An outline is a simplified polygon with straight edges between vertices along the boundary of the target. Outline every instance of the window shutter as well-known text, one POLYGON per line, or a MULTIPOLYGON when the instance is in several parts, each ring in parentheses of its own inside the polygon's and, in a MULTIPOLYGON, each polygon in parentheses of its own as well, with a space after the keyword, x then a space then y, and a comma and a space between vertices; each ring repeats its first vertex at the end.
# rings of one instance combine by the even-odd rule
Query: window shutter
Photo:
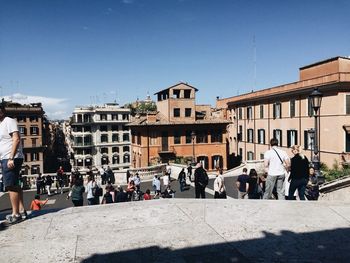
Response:
POLYGON ((273 104, 273 119, 277 118, 276 117, 276 104, 273 104))
POLYGON ((280 136, 279 140, 280 142, 279 146, 282 146, 283 145, 282 140, 282 130, 280 130, 280 136))
POLYGON ((346 95, 346 114, 350 114, 350 95, 346 95))
POLYGON ((291 131, 289 130, 287 130, 287 147, 291 147, 291 131))
POLYGON ((304 149, 308 149, 308 132, 306 129, 304 132, 304 149))
POLYGON ((295 131, 295 144, 298 144, 299 146, 298 141, 298 133, 299 132, 295 131))

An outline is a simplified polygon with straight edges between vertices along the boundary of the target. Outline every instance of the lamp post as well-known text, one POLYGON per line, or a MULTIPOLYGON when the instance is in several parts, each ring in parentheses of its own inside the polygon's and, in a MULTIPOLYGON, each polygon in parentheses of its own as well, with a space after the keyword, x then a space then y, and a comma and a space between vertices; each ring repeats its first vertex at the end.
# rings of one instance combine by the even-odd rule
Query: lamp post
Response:
POLYGON ((315 171, 316 176, 319 183, 320 184, 324 183, 324 178, 321 173, 320 170, 319 146, 319 130, 318 115, 321 105, 323 94, 317 89, 319 88, 315 88, 311 94, 309 96, 311 104, 312 109, 313 108, 314 112, 315 122, 314 143, 314 147, 313 163, 315 171))
POLYGON ((192 163, 196 162, 195 161, 195 141, 196 135, 195 131, 193 131, 191 132, 192 146, 192 163))

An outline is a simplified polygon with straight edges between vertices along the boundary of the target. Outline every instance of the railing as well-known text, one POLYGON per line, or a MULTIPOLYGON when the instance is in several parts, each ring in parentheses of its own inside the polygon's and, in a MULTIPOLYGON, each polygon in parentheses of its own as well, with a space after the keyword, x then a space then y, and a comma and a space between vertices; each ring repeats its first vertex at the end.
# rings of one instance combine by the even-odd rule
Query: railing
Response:
POLYGON ((134 174, 138 173, 141 179, 151 179, 156 175, 162 176, 166 168, 166 164, 161 164, 159 165, 152 166, 148 167, 134 168, 129 169, 129 172, 134 175, 134 174))

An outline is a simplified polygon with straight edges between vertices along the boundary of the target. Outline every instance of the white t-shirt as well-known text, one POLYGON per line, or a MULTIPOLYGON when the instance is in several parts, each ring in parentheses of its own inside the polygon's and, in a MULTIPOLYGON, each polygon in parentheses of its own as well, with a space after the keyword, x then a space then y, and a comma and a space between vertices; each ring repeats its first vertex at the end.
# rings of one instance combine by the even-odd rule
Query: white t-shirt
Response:
POLYGON ((279 149, 275 146, 271 149, 265 152, 264 157, 265 162, 267 160, 269 161, 268 174, 268 175, 275 176, 282 175, 284 174, 286 170, 280 159, 281 158, 282 160, 284 162, 290 159, 286 152, 280 149, 279 149), (277 154, 279 154, 280 158, 279 158, 277 154), (276 152, 274 150, 278 151, 276 152))
POLYGON ((169 184, 169 176, 168 175, 164 175, 163 178, 163 185, 166 186, 169 184))
MULTIPOLYGON (((6 116, 0 124, 0 159, 6 159, 10 158, 12 147, 13 141, 11 135, 14 132, 19 132, 16 120, 13 119, 6 116)), ((17 148, 17 151, 14 157, 15 158, 23 158, 22 146, 20 142, 17 148)))

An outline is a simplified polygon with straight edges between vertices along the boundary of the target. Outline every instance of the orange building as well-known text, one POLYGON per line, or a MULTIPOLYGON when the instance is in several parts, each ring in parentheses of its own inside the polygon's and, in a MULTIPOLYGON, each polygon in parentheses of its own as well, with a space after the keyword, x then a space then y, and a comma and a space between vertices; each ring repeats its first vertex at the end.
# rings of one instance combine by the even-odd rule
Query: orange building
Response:
POLYGON ((314 119, 314 113, 310 101, 309 96, 316 87, 323 95, 322 105, 319 111, 319 145, 321 161, 330 167, 336 162, 340 163, 349 162, 350 146, 350 59, 345 57, 335 57, 306 66, 299 69, 300 75, 300 81, 228 98, 217 100, 217 107, 226 110, 227 119, 231 120, 228 129, 229 153, 234 153, 241 156, 243 160, 262 159, 264 153, 269 147, 269 140, 273 137, 277 138, 281 147, 290 153, 289 147, 294 144, 302 145, 310 159, 313 146, 313 139, 310 130, 315 128, 314 119))
POLYGON ((185 83, 180 83, 156 93, 157 97, 157 112, 149 112, 146 114, 136 116, 128 126, 131 128, 132 140, 132 164, 134 168, 144 167, 154 164, 177 160, 186 163, 193 161, 198 161, 202 162, 205 168, 212 171, 218 167, 227 168, 226 151, 226 126, 230 123, 220 115, 216 115, 209 105, 195 105, 195 93, 199 90, 185 83))

